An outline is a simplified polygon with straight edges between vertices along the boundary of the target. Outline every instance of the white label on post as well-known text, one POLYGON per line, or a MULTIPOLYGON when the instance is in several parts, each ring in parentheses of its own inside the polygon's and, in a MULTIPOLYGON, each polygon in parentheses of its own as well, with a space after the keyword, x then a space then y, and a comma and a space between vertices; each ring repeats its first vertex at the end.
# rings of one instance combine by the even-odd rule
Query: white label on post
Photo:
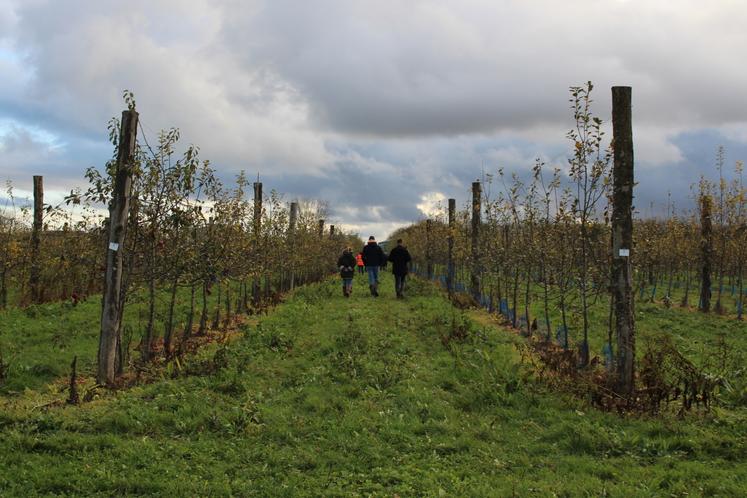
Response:
POLYGON ((119 247, 119 244, 114 242, 110 242, 109 245, 109 249, 113 251, 117 251, 119 247))
POLYGON ((619 256, 622 257, 629 257, 630 255, 630 249, 625 248, 621 248, 620 250, 619 248, 619 256))

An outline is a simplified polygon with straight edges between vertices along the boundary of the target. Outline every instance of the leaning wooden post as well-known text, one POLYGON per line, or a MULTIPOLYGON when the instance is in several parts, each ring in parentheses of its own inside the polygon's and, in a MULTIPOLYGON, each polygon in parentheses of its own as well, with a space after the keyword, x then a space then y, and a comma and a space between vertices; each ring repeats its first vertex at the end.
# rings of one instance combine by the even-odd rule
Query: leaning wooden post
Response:
POLYGON ((451 197, 448 201, 448 255, 447 278, 447 288, 450 299, 453 292, 455 271, 453 257, 454 241, 455 219, 455 199, 451 197))
POLYGON ((617 361, 618 393, 628 395, 634 391, 635 349, 634 303, 632 285, 633 228, 632 213, 634 178, 634 166, 631 101, 631 87, 612 87, 612 114, 614 161, 613 172, 613 187, 611 228, 612 232, 612 254, 611 289, 614 306, 614 316, 617 339, 617 361))
POLYGON ((102 318, 98 357, 97 383, 111 385, 115 379, 116 356, 118 348, 120 323, 122 316, 122 309, 120 303, 125 237, 129 214, 138 119, 138 114, 134 109, 122 112, 122 117, 113 194, 109 209, 109 241, 106 254, 106 276, 104 286, 102 318))
POLYGON ((291 253, 290 258, 291 264, 290 287, 291 291, 295 286, 295 271, 294 265, 295 259, 296 229, 298 217, 298 202, 292 202, 290 206, 289 229, 289 236, 291 237, 290 244, 290 249, 291 253))
POLYGON ((701 227, 701 285, 699 310, 707 313, 710 311, 711 289, 711 276, 713 253, 712 207, 713 201, 710 194, 704 193, 700 195, 701 227))
POLYGON ((41 233, 43 226, 43 176, 34 175, 33 178, 33 194, 34 198, 33 211, 33 224, 31 242, 31 261, 29 281, 31 296, 31 303, 38 304, 42 301, 40 282, 41 265, 40 262, 40 249, 41 233))
POLYGON ((471 247, 471 257, 472 261, 471 274, 471 294, 475 301, 480 302, 480 272, 479 235, 481 220, 481 183, 477 181, 472 183, 472 194, 471 247))
POLYGON ((425 248, 426 254, 426 271, 427 277, 430 281, 433 277, 433 264, 432 247, 433 243, 432 238, 432 219, 427 219, 425 224, 426 236, 426 244, 425 248))

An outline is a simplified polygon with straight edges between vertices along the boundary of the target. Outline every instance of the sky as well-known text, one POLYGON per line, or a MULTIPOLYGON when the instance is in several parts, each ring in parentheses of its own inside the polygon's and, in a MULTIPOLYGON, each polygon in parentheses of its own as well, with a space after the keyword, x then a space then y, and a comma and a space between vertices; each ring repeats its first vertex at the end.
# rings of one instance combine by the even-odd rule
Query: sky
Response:
POLYGON ((632 85, 637 190, 635 204, 642 215, 664 213, 668 191, 678 206, 688 207, 691 186, 702 175, 714 177, 717 146, 725 146, 727 169, 747 157, 747 67, 741 58, 747 51, 747 3, 742 0, 514 0, 295 0, 127 0, 0 0, 0 180, 12 182, 17 196, 29 195, 32 174, 44 175, 48 202, 53 203, 75 187, 87 185, 82 173, 90 166, 101 167, 112 155, 105 125, 123 110, 122 90, 133 90, 145 132, 154 140, 161 128, 179 127, 183 147, 195 143, 228 183, 243 169, 251 179, 259 174, 265 189, 283 192, 286 200, 312 198, 329 201, 331 221, 361 235, 382 239, 394 229, 426 217, 441 200, 454 196, 460 205, 466 202, 472 181, 500 169, 526 176, 538 157, 550 166, 565 166, 572 149, 565 135, 572 125, 568 88, 593 81, 594 113, 607 122, 610 118, 610 87, 632 85))

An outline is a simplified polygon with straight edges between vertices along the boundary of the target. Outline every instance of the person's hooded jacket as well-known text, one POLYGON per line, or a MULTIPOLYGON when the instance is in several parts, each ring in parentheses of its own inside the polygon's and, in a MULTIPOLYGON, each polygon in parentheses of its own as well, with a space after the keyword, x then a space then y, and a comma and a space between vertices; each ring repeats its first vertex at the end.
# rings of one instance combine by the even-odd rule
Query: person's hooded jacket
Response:
POLYGON ((377 244, 375 240, 370 240, 361 252, 362 252, 363 260, 366 267, 378 267, 383 266, 386 261, 386 257, 381 247, 377 244))
POLYGON ((354 278, 354 271, 356 264, 356 260, 351 251, 344 251, 342 255, 338 259, 337 265, 340 269, 340 274, 342 278, 354 278))
POLYGON ((402 276, 408 274, 408 263, 412 260, 408 250, 403 245, 398 245, 390 251, 388 259, 392 264, 392 270, 393 274, 402 276))

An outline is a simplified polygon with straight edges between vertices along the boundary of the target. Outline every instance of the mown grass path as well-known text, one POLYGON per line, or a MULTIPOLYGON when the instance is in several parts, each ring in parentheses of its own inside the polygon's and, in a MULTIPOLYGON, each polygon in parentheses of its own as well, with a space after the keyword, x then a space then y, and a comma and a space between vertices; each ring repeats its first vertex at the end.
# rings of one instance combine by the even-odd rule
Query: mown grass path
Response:
POLYGON ((291 299, 246 332, 244 338, 185 367, 191 373, 78 406, 38 411, 19 406, 0 413, 0 496, 48 495, 287 496, 744 496, 747 492, 747 425, 743 411, 676 419, 625 419, 587 409, 585 404, 551 393, 525 376, 514 344, 521 339, 482 320, 478 323, 454 308, 427 282, 412 281, 406 301, 394 300, 392 277, 384 275, 380 299, 370 297, 362 278, 357 277, 353 298, 343 299, 337 280, 299 289, 291 299))

